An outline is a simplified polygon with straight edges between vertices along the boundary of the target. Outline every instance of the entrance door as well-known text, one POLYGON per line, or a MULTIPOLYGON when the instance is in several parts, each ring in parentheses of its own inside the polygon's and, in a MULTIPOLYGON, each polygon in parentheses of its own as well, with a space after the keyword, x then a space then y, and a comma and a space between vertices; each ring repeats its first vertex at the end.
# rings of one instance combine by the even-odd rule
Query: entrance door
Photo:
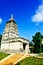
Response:
POLYGON ((25 50, 26 45, 27 44, 23 43, 23 49, 25 50))

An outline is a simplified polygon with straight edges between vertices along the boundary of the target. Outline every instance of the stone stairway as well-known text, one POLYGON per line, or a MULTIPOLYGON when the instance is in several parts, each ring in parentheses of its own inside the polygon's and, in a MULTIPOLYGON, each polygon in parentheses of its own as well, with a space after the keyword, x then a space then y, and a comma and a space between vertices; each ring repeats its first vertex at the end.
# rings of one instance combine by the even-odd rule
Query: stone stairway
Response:
POLYGON ((18 61, 18 60, 24 56, 24 54, 13 54, 13 55, 2 62, 1 61, 0 65, 16 65, 14 63, 18 61))

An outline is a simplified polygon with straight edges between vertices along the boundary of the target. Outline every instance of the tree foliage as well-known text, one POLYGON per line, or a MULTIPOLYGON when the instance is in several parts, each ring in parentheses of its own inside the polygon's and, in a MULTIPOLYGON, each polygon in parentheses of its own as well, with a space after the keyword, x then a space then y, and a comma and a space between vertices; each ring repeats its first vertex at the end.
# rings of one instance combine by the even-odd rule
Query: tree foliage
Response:
POLYGON ((34 44, 34 48, 33 52, 37 53, 41 52, 41 47, 42 41, 41 40, 43 36, 42 35, 40 32, 37 32, 33 37, 32 41, 33 41, 34 44))

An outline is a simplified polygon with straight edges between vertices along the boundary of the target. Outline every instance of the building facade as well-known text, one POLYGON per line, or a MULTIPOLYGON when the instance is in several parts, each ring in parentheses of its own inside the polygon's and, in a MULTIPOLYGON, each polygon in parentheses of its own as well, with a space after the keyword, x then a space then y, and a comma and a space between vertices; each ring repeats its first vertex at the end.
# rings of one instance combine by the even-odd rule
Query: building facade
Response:
MULTIPOLYGON (((12 15, 8 22, 7 22, 2 36, 1 45, 1 49, 8 50, 13 50, 17 51, 26 50, 28 48, 28 53, 29 51, 30 53, 29 46, 29 40, 19 37, 17 24, 16 23, 13 17, 13 15, 12 15)), ((26 52, 27 52, 27 51, 26 51, 26 52)))

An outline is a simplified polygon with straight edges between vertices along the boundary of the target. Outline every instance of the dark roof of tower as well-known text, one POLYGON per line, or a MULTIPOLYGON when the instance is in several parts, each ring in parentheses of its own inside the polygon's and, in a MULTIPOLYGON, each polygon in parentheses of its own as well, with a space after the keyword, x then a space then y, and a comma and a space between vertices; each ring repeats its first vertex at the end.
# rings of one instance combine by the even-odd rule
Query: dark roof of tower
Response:
POLYGON ((9 21, 5 23, 9 23, 14 22, 15 24, 17 23, 13 20, 9 20, 9 21))

